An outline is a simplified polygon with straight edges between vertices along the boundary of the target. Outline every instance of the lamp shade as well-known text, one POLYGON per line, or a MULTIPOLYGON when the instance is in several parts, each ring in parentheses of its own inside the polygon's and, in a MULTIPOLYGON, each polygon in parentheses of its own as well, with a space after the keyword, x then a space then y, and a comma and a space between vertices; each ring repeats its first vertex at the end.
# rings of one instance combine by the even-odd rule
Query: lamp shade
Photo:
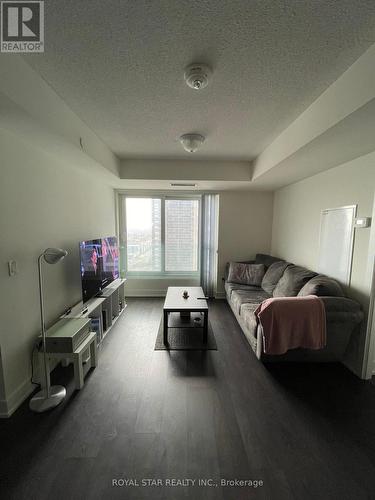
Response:
POLYGON ((65 250, 58 248, 48 248, 43 252, 42 256, 43 255, 45 261, 50 264, 55 264, 61 260, 66 256, 68 252, 65 250))

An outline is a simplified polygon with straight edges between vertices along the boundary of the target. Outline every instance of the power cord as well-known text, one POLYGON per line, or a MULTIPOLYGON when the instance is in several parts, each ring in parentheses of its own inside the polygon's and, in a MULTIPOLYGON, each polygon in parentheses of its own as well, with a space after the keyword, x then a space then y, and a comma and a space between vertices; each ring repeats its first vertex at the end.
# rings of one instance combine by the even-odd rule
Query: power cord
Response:
POLYGON ((34 347, 32 351, 31 358, 31 383, 37 385, 41 386, 40 382, 35 382, 34 379, 34 357, 35 353, 39 351, 39 347, 40 343, 38 340, 38 342, 34 344, 34 347))

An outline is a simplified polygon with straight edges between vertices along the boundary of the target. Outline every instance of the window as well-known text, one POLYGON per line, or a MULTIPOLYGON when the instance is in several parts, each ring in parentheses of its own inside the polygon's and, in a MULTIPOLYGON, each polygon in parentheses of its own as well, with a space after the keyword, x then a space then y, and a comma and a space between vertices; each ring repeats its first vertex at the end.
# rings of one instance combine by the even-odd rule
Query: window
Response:
POLYGON ((190 275, 199 273, 200 247, 200 197, 178 197, 162 196, 154 197, 128 196, 124 195, 122 205, 123 209, 122 218, 122 237, 125 244, 125 252, 126 270, 129 275, 190 275))
POLYGON ((198 200, 165 199, 165 270, 177 272, 179 271, 192 272, 198 272, 199 214, 199 204, 198 200))
POLYGON ((127 270, 130 272, 154 272, 161 271, 161 200, 149 198, 126 198, 126 212, 127 270))

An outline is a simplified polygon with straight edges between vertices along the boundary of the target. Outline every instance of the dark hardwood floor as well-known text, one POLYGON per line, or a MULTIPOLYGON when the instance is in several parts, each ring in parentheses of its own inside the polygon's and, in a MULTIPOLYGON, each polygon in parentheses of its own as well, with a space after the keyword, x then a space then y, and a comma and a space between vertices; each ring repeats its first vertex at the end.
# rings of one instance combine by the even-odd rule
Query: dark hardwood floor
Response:
POLYGON ((181 499, 299 499, 375 499, 375 386, 358 379, 341 365, 298 365, 276 364, 265 366, 257 361, 224 300, 210 304, 210 318, 219 351, 196 352, 178 351, 153 351, 162 310, 162 299, 133 299, 106 339, 100 352, 99 365, 88 377, 83 391, 73 392, 72 368, 54 370, 53 381, 67 385, 68 396, 61 406, 46 414, 31 414, 26 403, 9 419, 0 421, 1 458, 0 473, 0 499, 181 499), (134 479, 141 483, 142 478, 168 479, 196 479, 195 486, 112 487, 112 480, 134 479), (221 479, 263 480, 263 485, 257 488, 221 486, 221 479), (197 486, 198 479, 212 479, 217 486, 197 486))

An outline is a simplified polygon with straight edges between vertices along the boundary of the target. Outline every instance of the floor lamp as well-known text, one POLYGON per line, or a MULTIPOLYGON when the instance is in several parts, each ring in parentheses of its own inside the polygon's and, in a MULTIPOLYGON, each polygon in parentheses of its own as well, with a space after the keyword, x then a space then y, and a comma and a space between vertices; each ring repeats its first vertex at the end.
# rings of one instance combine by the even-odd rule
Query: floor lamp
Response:
POLYGON ((44 369, 45 387, 35 394, 30 401, 29 406, 32 411, 39 412, 44 412, 57 406, 66 397, 66 389, 62 386, 50 386, 50 381, 47 366, 46 339, 46 335, 44 311, 43 288, 42 263, 44 261, 49 264, 55 264, 63 259, 67 255, 67 251, 59 248, 48 248, 38 258, 39 289, 40 303, 41 328, 42 334, 42 342, 44 369))

